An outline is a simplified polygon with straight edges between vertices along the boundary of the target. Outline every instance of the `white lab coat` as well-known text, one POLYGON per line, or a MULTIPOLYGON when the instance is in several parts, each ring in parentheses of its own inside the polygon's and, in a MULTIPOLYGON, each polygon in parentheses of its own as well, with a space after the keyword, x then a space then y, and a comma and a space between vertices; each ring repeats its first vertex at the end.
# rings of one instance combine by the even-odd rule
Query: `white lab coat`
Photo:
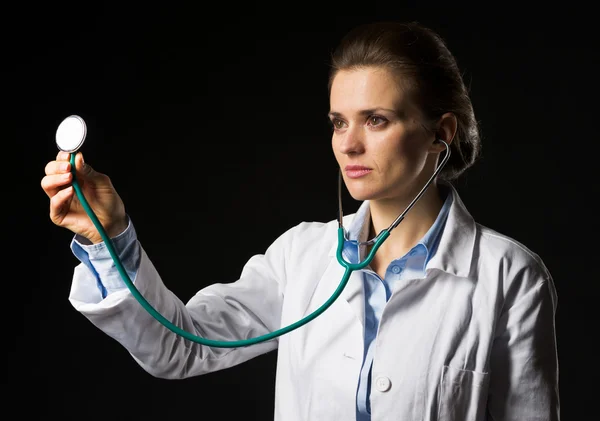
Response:
MULTIPOLYGON (((437 252, 427 266, 425 278, 398 282, 382 314, 372 371, 371 409, 373 421, 524 420, 554 421, 559 419, 558 374, 554 320, 557 298, 551 277, 539 257, 515 241, 474 222, 452 186, 453 201, 437 252)), ((106 333, 121 343, 144 369, 156 377, 179 379, 227 368, 278 348, 274 421, 355 420, 357 384, 363 355, 364 302, 361 275, 354 272, 339 299, 326 311, 309 324, 269 342, 236 349, 204 347, 175 335, 146 312, 127 288, 102 299, 93 274, 82 263, 76 267, 69 299, 75 308, 106 333)), ((159 313, 188 332, 211 339, 236 340, 262 335, 299 320, 323 304, 336 289, 345 269, 336 261, 337 221, 326 223, 300 223, 279 237, 264 254, 250 258, 236 283, 212 285, 198 292, 186 305, 170 292, 143 249, 135 286, 159 313)), ((344 222, 347 227, 355 215, 347 215, 344 222)))

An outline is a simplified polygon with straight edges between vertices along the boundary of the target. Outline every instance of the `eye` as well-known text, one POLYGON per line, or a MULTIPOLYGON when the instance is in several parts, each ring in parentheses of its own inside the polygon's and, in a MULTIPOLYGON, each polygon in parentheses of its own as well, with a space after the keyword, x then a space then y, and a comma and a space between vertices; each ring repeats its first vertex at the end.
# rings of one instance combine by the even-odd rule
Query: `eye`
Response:
POLYGON ((370 126, 381 126, 387 122, 387 121, 388 120, 383 117, 375 115, 370 115, 367 122, 370 126))
POLYGON ((345 124, 343 120, 336 118, 334 118, 330 120, 334 130, 339 130, 343 128, 345 124))

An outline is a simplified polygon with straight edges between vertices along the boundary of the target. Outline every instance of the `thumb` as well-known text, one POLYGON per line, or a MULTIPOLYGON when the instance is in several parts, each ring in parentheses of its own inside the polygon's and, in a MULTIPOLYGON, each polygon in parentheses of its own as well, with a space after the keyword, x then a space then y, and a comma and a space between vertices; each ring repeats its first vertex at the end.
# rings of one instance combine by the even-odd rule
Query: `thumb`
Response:
POLYGON ((92 167, 84 161, 83 155, 80 151, 76 154, 75 161, 75 167, 77 172, 83 176, 88 177, 92 176, 94 171, 92 167))

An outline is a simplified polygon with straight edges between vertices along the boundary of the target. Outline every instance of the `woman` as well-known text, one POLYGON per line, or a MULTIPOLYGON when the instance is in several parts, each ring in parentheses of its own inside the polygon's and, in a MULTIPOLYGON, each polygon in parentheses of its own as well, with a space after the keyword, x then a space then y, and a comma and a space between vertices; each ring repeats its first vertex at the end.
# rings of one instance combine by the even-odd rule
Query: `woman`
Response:
MULTIPOLYGON (((517 241, 474 222, 451 183, 476 161, 481 146, 471 102, 454 59, 439 36, 418 24, 374 23, 351 30, 334 53, 329 84, 333 150, 350 195, 363 203, 355 214, 343 218, 348 238, 343 251, 348 261, 359 262, 371 248, 361 244, 389 226, 401 214, 433 174, 449 143, 451 155, 442 172, 381 246, 369 267, 353 273, 339 299, 316 320, 279 338, 244 348, 210 348, 187 340, 163 327, 140 306, 115 270, 105 244, 74 196, 67 154, 62 153, 48 165, 41 185, 50 198, 50 220, 76 233, 71 248, 81 262, 75 269, 70 299, 75 308, 97 326, 128 349, 139 364, 152 375, 165 378, 184 378, 230 367, 278 348, 275 420, 559 420, 558 369, 554 322, 556 295, 552 279, 540 258, 517 241)), ((345 269, 336 261, 338 221, 301 223, 281 235, 264 253, 250 258, 236 283, 212 285, 199 291, 186 305, 168 290, 138 240, 125 208, 107 176, 94 171, 78 154, 76 161, 77 177, 89 202, 113 241, 128 273, 139 291, 162 315, 188 332, 209 339, 231 341, 263 335, 300 320, 326 302, 338 285, 345 269)))

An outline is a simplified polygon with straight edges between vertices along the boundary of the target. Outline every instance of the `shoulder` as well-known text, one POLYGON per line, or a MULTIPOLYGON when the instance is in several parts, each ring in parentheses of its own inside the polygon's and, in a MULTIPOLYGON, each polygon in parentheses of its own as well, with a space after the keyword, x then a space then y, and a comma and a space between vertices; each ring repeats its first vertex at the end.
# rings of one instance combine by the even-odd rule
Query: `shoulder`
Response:
POLYGON ((337 231, 338 225, 336 220, 326 222, 316 221, 303 221, 292 227, 282 234, 278 240, 283 243, 288 247, 301 248, 309 247, 313 248, 328 247, 337 240, 337 231))
MULTIPOLYGON (((274 243, 285 248, 292 254, 309 252, 323 254, 327 255, 330 251, 338 242, 338 231, 339 227, 338 220, 330 220, 328 221, 303 221, 293 226, 280 235, 274 243)), ((355 214, 344 215, 344 226, 349 226, 353 219, 355 214)))
POLYGON ((535 252, 521 242, 507 235, 480 224, 476 223, 479 244, 476 248, 477 257, 476 261, 477 271, 480 277, 484 276, 499 280, 499 286, 506 296, 523 294, 528 291, 546 287, 554 289, 552 277, 542 258, 535 252))
POLYGON ((485 256, 508 259, 517 264, 532 265, 537 267, 541 270, 546 270, 544 263, 539 255, 521 242, 514 238, 476 222, 477 232, 479 233, 481 249, 485 252, 485 256))

